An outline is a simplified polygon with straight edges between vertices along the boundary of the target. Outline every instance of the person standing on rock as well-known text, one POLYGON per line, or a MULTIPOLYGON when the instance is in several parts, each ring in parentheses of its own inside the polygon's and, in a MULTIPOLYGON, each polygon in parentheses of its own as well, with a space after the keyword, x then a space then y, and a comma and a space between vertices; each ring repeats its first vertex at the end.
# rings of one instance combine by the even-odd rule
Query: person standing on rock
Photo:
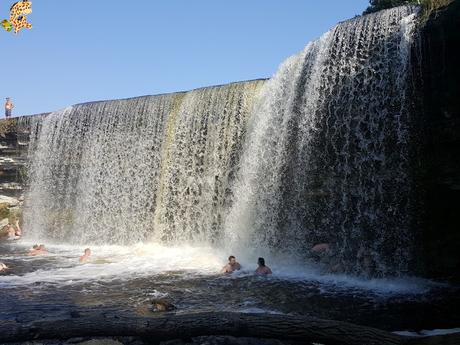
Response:
POLYGON ((6 97, 5 110, 5 118, 11 118, 12 114, 12 110, 14 107, 14 105, 9 97, 7 99, 6 97))
POLYGON ((22 236, 22 231, 19 225, 19 221, 17 218, 14 225, 15 231, 15 235, 18 239, 19 238, 22 236))

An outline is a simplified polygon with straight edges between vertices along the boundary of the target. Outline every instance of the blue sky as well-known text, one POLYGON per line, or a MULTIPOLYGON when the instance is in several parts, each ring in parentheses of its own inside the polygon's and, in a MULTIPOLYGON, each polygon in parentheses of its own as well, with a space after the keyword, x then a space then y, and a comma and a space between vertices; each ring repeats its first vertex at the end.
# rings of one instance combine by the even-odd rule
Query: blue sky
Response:
MULTIPOLYGON (((337 23, 361 13, 367 6, 369 0, 129 0, 33 0, 33 13, 27 17, 34 27, 30 30, 23 29, 17 36, 0 29, 0 60, 4 77, 0 85, 0 98, 12 97, 15 104, 14 115, 23 115, 57 110, 69 105, 88 101, 129 97, 178 91, 242 80, 270 77, 285 58, 299 51, 310 41, 318 37, 337 23)), ((0 20, 9 17, 9 9, 15 0, 0 0, 0 20)))

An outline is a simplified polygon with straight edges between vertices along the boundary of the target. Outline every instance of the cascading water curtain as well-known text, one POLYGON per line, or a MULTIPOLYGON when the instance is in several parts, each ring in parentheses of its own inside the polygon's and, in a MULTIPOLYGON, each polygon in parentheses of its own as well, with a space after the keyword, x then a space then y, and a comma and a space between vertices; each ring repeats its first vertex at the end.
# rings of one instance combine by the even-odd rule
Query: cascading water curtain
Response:
POLYGON ((29 159, 29 189, 26 196, 25 223, 25 237, 63 243, 130 244, 139 242, 158 241, 169 244, 200 243, 214 244, 222 238, 222 224, 231 202, 231 188, 250 111, 255 98, 264 82, 261 80, 200 89, 184 93, 81 104, 48 115, 32 126, 29 159))
POLYGON ((404 273, 412 254, 411 222, 410 123, 408 84, 410 77, 410 55, 416 12, 415 7, 399 7, 340 23, 297 55, 288 59, 271 80, 246 82, 195 90, 190 92, 77 105, 48 115, 34 126, 30 147, 29 188, 26 198, 25 221, 26 237, 69 243, 128 244, 149 241, 159 241, 171 244, 204 243, 252 252, 286 254, 294 261, 303 262, 314 244, 326 242, 333 248, 335 265, 342 271, 358 273, 371 268, 373 274, 404 273))
POLYGON ((251 117, 236 185, 234 205, 226 220, 226 240, 241 251, 250 248, 301 258, 308 257, 312 246, 318 243, 329 243, 337 270, 358 274, 366 270, 378 275, 405 272, 411 255, 410 215, 411 187, 408 158, 410 115, 407 92, 410 75, 410 52, 417 9, 413 7, 400 7, 343 22, 306 47, 302 52, 286 60, 261 92, 261 96, 251 117))

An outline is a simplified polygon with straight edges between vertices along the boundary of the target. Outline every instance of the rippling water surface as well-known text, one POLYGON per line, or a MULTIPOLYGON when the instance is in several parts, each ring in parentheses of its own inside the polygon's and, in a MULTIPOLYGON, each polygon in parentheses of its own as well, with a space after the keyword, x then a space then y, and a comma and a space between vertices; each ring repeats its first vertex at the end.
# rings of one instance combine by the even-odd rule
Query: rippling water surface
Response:
POLYGON ((253 275, 256 257, 241 257, 242 271, 232 275, 223 275, 219 273, 228 253, 208 247, 166 247, 155 244, 125 247, 113 246, 92 247, 93 255, 92 260, 85 264, 78 263, 78 257, 82 254, 84 247, 55 245, 48 245, 50 255, 31 257, 26 255, 32 243, 17 241, 0 244, 1 260, 12 268, 0 277, 0 319, 14 319, 19 322, 31 321, 38 318, 67 317, 93 311, 148 315, 149 303, 153 298, 166 298, 176 305, 178 313, 194 311, 221 311, 264 312, 308 315, 363 324, 390 330, 446 328, 458 326, 460 320, 458 291, 456 287, 416 278, 384 279, 369 280, 325 273, 311 267, 291 265, 287 258, 266 258, 274 273, 272 277, 259 277, 253 275))

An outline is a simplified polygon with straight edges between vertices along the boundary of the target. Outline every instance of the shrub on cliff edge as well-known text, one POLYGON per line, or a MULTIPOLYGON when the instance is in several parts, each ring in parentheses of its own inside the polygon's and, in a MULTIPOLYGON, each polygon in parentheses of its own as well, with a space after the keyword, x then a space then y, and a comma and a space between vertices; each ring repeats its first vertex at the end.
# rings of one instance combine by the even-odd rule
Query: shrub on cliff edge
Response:
POLYGON ((411 4, 416 5, 421 5, 422 10, 421 15, 421 19, 426 19, 432 12, 449 4, 455 0, 370 0, 369 2, 370 4, 367 9, 363 13, 363 15, 394 7, 411 4))

